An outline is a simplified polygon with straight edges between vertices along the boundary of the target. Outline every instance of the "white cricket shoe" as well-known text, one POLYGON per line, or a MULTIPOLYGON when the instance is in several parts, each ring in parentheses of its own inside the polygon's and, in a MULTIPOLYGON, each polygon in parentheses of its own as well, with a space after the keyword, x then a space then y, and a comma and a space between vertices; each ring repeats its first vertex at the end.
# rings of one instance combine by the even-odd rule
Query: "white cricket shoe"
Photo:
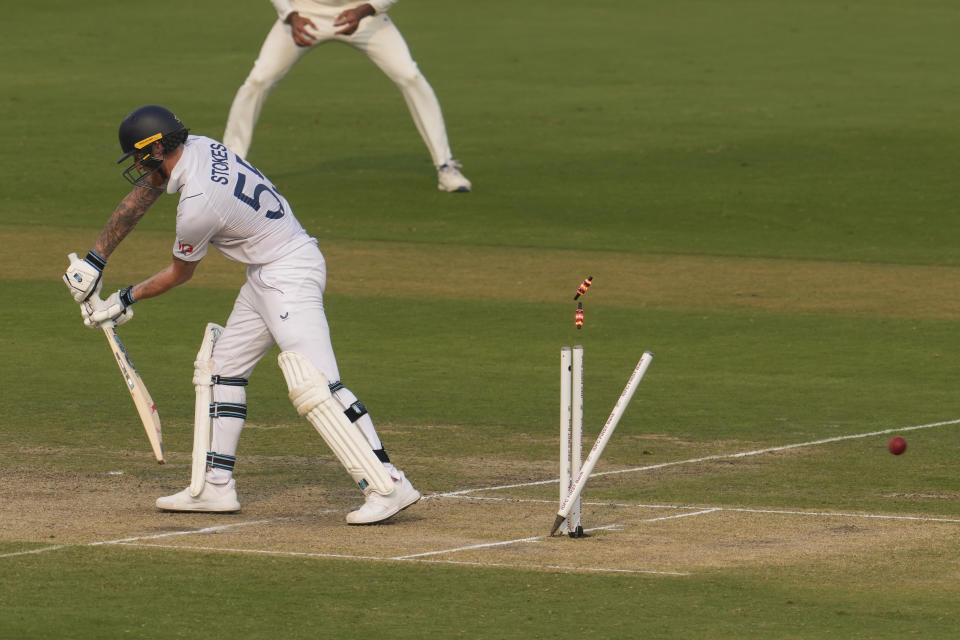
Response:
POLYGON ((469 192, 472 186, 470 181, 459 171, 461 164, 457 161, 452 159, 438 168, 438 189, 442 191, 451 192, 469 192))
POLYGON ((358 509, 349 513, 346 517, 346 521, 350 524, 357 525, 374 524, 387 519, 420 500, 421 495, 406 478, 404 473, 400 471, 400 480, 395 482, 395 490, 386 496, 381 495, 372 491, 366 498, 365 504, 358 509))
POLYGON ((169 496, 161 497, 156 500, 156 506, 160 509, 168 511, 189 512, 236 512, 242 509, 237 497, 235 478, 231 478, 226 485, 216 485, 206 482, 199 496, 195 498, 190 495, 189 487, 180 492, 169 496))

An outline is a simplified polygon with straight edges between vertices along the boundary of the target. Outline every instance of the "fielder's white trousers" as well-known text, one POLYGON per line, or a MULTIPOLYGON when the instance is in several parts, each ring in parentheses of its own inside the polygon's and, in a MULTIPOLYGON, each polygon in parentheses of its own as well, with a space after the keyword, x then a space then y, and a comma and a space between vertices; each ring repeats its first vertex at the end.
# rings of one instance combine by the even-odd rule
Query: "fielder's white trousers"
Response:
POLYGON ((291 26, 278 19, 268 34, 249 75, 238 91, 231 106, 223 139, 224 143, 239 156, 247 157, 255 126, 269 93, 299 60, 318 45, 333 40, 348 44, 366 54, 400 89, 416 127, 428 149, 434 165, 438 167, 452 159, 452 155, 439 102, 432 88, 419 70, 400 32, 387 14, 379 14, 362 19, 358 30, 350 36, 336 35, 333 21, 342 8, 337 8, 334 12, 327 14, 301 11, 300 15, 312 20, 316 26, 316 44, 309 47, 299 47, 293 42, 291 26))
MULTIPOLYGON (((214 374, 230 378, 248 378, 261 358, 276 344, 283 350, 295 351, 307 357, 332 383, 340 380, 323 304, 326 275, 325 260, 314 239, 274 263, 247 267, 247 282, 242 286, 224 330, 213 349, 214 374)), ((235 456, 244 420, 236 417, 217 417, 213 419, 212 450, 220 454, 235 456)), ((213 401, 246 404, 246 392, 243 386, 213 385, 213 401)), ((374 450, 382 449, 382 445, 368 413, 356 421, 374 450)), ((344 386, 334 394, 346 407, 356 401, 356 396, 344 386)), ((208 472, 216 475, 230 474, 219 470, 208 472)), ((227 481, 218 477, 216 481, 227 481)))

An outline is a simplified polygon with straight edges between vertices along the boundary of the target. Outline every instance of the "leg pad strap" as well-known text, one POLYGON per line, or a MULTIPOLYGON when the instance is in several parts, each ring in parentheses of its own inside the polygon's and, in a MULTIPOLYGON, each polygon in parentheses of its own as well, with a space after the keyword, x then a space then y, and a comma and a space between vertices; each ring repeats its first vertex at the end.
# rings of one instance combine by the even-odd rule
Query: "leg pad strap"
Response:
POLYGON ((230 471, 233 471, 236 463, 236 457, 223 454, 219 454, 215 452, 207 452, 206 457, 206 465, 212 468, 222 469, 230 471))

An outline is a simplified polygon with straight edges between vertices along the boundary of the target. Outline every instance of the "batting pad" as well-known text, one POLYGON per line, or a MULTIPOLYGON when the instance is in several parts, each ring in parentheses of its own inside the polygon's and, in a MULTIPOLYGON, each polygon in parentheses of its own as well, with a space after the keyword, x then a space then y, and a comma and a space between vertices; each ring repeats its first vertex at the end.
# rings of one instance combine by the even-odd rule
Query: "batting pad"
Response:
POLYGON ((205 328, 202 343, 194 364, 195 368, 193 382, 195 389, 194 437, 191 466, 191 480, 189 489, 191 497, 197 497, 202 492, 205 482, 206 457, 210 447, 211 435, 211 422, 210 411, 213 365, 212 353, 214 344, 223 331, 223 327, 214 323, 208 323, 205 328))
POLYGON ((394 491, 394 482, 382 464, 374 454, 370 444, 359 428, 348 419, 340 402, 331 395, 327 378, 306 358, 297 352, 285 351, 278 356, 278 363, 287 383, 290 399, 299 414, 308 419, 364 493, 368 494, 372 491, 382 495, 388 495, 394 491))

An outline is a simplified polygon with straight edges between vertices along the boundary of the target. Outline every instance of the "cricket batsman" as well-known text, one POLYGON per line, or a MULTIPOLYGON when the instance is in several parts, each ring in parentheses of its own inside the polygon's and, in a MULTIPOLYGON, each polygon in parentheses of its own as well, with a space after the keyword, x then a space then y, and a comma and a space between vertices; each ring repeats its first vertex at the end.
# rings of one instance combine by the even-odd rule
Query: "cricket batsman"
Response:
POLYGON ((87 257, 73 259, 63 278, 80 307, 85 324, 93 328, 130 321, 136 302, 160 295, 188 281, 210 247, 246 266, 246 278, 224 327, 208 345, 209 357, 197 357, 194 380, 199 402, 195 429, 209 431, 209 450, 201 453, 200 477, 179 493, 156 499, 157 508, 168 511, 231 512, 241 510, 234 474, 238 444, 247 413, 246 386, 254 367, 275 343, 282 351, 279 362, 296 409, 317 429, 364 494, 364 504, 346 515, 349 525, 380 523, 420 500, 420 494, 389 458, 364 405, 341 381, 323 305, 326 276, 325 260, 316 243, 297 220, 289 202, 262 172, 215 139, 190 134, 183 122, 167 108, 149 104, 132 111, 118 127, 122 156, 117 163, 130 162, 122 174, 134 187, 113 212, 87 257), (179 195, 171 263, 142 282, 121 289, 100 300, 102 274, 112 253, 163 192, 179 195), (210 398, 209 414, 200 406, 201 390, 210 398))

